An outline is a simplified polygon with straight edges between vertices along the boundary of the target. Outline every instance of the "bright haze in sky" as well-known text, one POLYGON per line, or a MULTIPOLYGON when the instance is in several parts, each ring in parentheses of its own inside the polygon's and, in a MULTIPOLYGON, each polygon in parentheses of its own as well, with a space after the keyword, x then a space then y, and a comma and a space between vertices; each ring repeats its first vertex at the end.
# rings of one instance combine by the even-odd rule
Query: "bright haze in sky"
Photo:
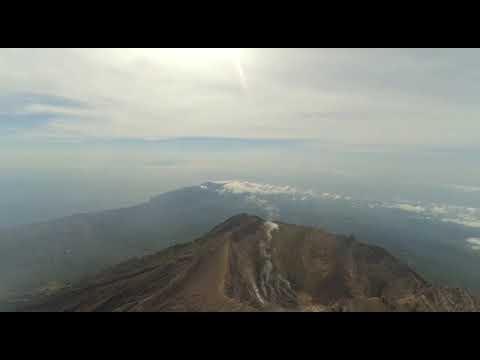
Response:
POLYGON ((353 144, 403 144, 474 145, 478 142, 480 105, 478 97, 480 92, 480 51, 475 49, 229 49, 1 49, 0 54, 0 97, 1 135, 11 137, 35 137, 47 139, 123 138, 134 139, 154 139, 176 137, 222 137, 245 138, 310 138, 353 144))
POLYGON ((212 179, 241 179, 294 185, 331 186, 327 191, 337 191, 340 185, 366 183, 377 190, 389 183, 434 184, 461 194, 480 187, 479 141, 480 127, 480 50, 474 49, 0 49, 0 193, 4 202, 0 205, 0 219, 7 223, 30 211, 25 221, 72 212, 131 204, 159 192, 212 179), (47 204, 56 210, 48 213, 47 204))

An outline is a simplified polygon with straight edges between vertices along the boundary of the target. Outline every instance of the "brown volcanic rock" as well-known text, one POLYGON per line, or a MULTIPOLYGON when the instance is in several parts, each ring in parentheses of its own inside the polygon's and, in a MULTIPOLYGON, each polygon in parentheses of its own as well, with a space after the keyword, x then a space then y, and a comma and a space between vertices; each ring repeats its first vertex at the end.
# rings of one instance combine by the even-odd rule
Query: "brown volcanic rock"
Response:
POLYGON ((287 224, 266 222, 258 217, 242 214, 233 217, 213 229, 204 236, 188 244, 175 246, 153 255, 123 263, 90 279, 85 280, 76 287, 62 291, 36 304, 28 307, 27 311, 477 311, 480 307, 479 301, 463 290, 433 287, 408 267, 399 262, 382 248, 361 243, 350 237, 334 235, 319 229, 287 224))

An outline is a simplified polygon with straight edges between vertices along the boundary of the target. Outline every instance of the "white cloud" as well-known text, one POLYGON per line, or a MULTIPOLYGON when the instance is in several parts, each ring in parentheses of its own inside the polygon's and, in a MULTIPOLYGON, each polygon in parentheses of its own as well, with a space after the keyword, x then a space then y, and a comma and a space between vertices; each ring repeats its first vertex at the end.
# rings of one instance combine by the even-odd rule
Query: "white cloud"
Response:
POLYGON ((454 223, 468 227, 479 228, 480 228, 480 219, 473 220, 458 218, 445 218, 441 221, 454 223))
POLYGON ((267 212, 268 219, 275 219, 279 217, 279 209, 272 204, 270 196, 287 196, 293 200, 304 200, 316 195, 311 191, 302 191, 290 186, 281 186, 268 184, 264 184, 246 181, 232 180, 227 181, 213 181, 200 185, 201 188, 207 189, 209 188, 208 184, 211 183, 218 185, 212 189, 222 195, 229 194, 238 194, 245 195, 245 201, 255 205, 263 209, 267 212))
POLYGON ((476 186, 469 186, 463 185, 453 184, 448 186, 456 190, 462 191, 465 192, 480 192, 480 187, 476 186))
MULTIPOLYGON (((382 203, 381 207, 399 209, 404 211, 411 212, 430 220, 435 219, 439 221, 453 223, 468 227, 476 228, 480 228, 480 208, 476 208, 444 204, 428 203, 382 203)), ((376 206, 373 204, 369 204, 370 209, 376 206)))
POLYGON ((30 92, 59 96, 89 104, 88 114, 65 108, 47 108, 48 104, 32 104, 33 110, 69 117, 34 128, 36 136, 159 138, 183 136, 211 136, 261 138, 318 138, 349 143, 454 144, 475 143, 480 109, 476 96, 476 85, 470 81, 478 75, 476 64, 480 58, 480 52, 474 50, 448 49, 435 51, 426 49, 409 50, 311 49, 244 49, 240 50, 144 49, 0 49, 0 95, 30 92), (435 127, 441 130, 442 137, 430 130, 435 127), (423 80, 420 85, 417 80, 421 74, 423 80), (415 125, 416 132, 409 130, 415 125))
POLYGON ((272 233, 273 231, 277 231, 279 230, 279 226, 278 224, 271 221, 266 221, 264 224, 265 229, 268 241, 270 241, 272 238, 272 233))
POLYGON ((474 245, 480 245, 480 238, 467 238, 466 240, 469 244, 474 245))
POLYGON ((396 208, 404 211, 418 213, 423 213, 427 210, 423 207, 418 205, 404 204, 393 204, 386 207, 395 208, 396 208))
MULTIPOLYGON (((268 212, 270 218, 277 218, 279 214, 279 209, 272 205, 268 198, 274 195, 288 196, 291 200, 306 200, 311 198, 333 200, 341 200, 352 201, 352 206, 355 206, 352 197, 329 192, 325 192, 317 194, 312 191, 303 191, 291 186, 282 186, 267 184, 262 184, 253 182, 236 180, 230 180, 226 181, 215 181, 209 182, 217 185, 214 190, 221 194, 244 194, 246 200, 264 209, 268 212)), ((433 220, 458 224, 467 227, 480 228, 480 208, 468 207, 444 204, 434 203, 408 202, 407 199, 402 202, 378 202, 368 201, 364 204, 371 209, 381 207, 386 208, 397 209, 416 214, 428 220, 433 220)), ((207 189, 209 187, 204 184, 200 187, 207 189)))
POLYGON ((479 251, 480 251, 480 238, 467 238, 466 241, 470 246, 472 250, 479 251))
POLYGON ((338 200, 342 199, 351 200, 351 198, 349 197, 344 197, 341 195, 334 193, 324 192, 320 194, 320 198, 321 197, 325 199, 334 200, 338 200))
POLYGON ((279 186, 267 184, 261 184, 252 182, 244 181, 235 181, 221 182, 216 182, 222 184, 221 192, 228 192, 236 194, 251 194, 272 195, 276 195, 280 194, 285 195, 293 195, 301 193, 296 188, 288 186, 279 186))
POLYGON ((443 206, 433 205, 430 210, 433 214, 438 215, 444 215, 448 213, 448 208, 447 206, 443 206))

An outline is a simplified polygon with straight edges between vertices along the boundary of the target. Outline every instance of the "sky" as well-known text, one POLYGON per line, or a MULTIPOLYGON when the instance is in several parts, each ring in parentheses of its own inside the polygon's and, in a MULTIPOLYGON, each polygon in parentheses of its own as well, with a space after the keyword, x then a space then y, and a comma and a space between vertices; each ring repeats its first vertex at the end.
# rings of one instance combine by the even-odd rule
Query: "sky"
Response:
POLYGON ((473 145, 477 143, 480 83, 480 50, 476 49, 0 49, 0 130, 3 136, 61 139, 111 138, 150 139, 185 137, 273 138, 311 138, 353 144, 402 144, 473 145))
POLYGON ((140 201, 152 194, 211 179, 238 178, 310 185, 316 182, 332 185, 364 183, 379 188, 375 182, 453 185, 463 194, 463 189, 480 187, 480 150, 478 138, 480 133, 480 50, 476 49, 0 49, 0 193, 0 216, 5 224, 28 212, 35 212, 24 221, 76 211, 118 206, 140 201), (40 206, 50 199, 51 207, 40 206))

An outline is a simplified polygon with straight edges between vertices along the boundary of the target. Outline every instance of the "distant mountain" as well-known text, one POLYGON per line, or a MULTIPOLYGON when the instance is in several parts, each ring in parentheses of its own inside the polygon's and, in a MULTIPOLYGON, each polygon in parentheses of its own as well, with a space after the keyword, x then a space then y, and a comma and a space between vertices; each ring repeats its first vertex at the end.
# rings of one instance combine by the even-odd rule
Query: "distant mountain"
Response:
POLYGON ((330 232, 342 234, 354 234, 359 240, 385 248, 427 279, 437 284, 467 288, 480 293, 480 267, 479 254, 471 249, 472 245, 466 242, 479 237, 478 233, 461 225, 428 218, 415 212, 405 211, 392 205, 359 201, 344 195, 331 193, 318 194, 288 186, 281 186, 232 180, 209 182, 159 195, 140 205, 119 209, 93 213, 79 214, 48 222, 0 230, 0 309, 2 300, 9 299, 15 302, 38 293, 48 293, 52 290, 67 286, 85 276, 132 258, 152 254, 169 246, 187 242, 202 235, 215 225, 238 213, 248 213, 270 220, 324 228, 330 232))
POLYGON ((156 196, 146 203, 126 208, 93 213, 79 214, 52 221, 0 230, 0 298, 13 294, 31 290, 53 281, 73 281, 85 275, 133 257, 155 252, 173 244, 187 241, 202 234, 215 224, 242 210, 249 210, 240 199, 227 201, 217 192, 205 190, 199 186, 194 186, 156 196))
POLYGON ((156 254, 125 262, 84 281, 69 289, 58 291, 22 309, 26 311, 321 311, 480 311, 480 301, 463 290, 432 286, 424 279, 381 248, 361 243, 350 237, 335 235, 320 229, 263 220, 259 217, 241 214, 231 218, 215 227, 205 235, 192 242, 171 247, 156 254))

